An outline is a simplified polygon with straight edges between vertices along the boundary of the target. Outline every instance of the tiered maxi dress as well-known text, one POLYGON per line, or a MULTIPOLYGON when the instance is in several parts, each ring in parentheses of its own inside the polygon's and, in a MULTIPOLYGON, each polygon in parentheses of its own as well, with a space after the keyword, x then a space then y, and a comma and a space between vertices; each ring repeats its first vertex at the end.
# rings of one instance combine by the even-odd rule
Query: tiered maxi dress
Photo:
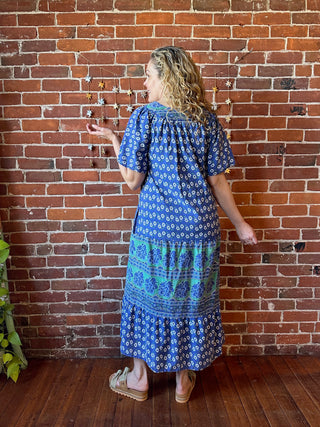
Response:
POLYGON ((121 354, 128 356, 143 359, 154 372, 174 372, 187 369, 201 370, 207 367, 221 354, 224 335, 221 323, 219 295, 219 263, 220 229, 216 203, 206 177, 221 173, 235 163, 228 140, 215 115, 209 112, 206 125, 192 121, 176 111, 154 102, 136 109, 129 120, 121 145, 118 160, 121 165, 138 172, 145 173, 146 177, 141 189, 138 206, 131 236, 125 289, 122 304, 121 329, 121 354))

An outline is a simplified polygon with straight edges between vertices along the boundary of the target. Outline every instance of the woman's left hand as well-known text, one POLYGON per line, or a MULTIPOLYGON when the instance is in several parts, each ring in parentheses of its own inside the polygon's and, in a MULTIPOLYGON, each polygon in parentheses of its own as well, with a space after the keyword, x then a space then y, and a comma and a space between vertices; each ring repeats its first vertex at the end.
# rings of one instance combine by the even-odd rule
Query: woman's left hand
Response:
POLYGON ((97 126, 99 125, 93 124, 87 124, 86 127, 89 134, 101 137, 103 137, 113 142, 113 141, 116 136, 112 130, 108 128, 97 126))
POLYGON ((256 244, 257 244, 258 241, 255 232, 251 226, 247 223, 244 220, 236 229, 238 236, 242 243, 251 245, 256 244))

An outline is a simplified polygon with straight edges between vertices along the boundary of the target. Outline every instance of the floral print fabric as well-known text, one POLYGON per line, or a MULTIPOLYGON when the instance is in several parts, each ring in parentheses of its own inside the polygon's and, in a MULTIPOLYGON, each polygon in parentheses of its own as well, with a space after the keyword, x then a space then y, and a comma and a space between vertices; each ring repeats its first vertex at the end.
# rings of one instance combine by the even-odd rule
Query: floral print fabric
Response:
POLYGON ((214 359, 220 355, 223 339, 219 303, 219 253, 220 239, 219 222, 215 200, 206 180, 208 176, 220 173, 235 163, 227 138, 215 116, 210 115, 206 126, 192 122, 180 114, 155 102, 137 109, 130 118, 120 149, 118 160, 121 165, 147 175, 142 186, 131 238, 126 284, 122 309, 121 332, 121 352, 125 355, 144 359, 154 372, 175 371, 186 369, 200 370, 210 365, 214 359))

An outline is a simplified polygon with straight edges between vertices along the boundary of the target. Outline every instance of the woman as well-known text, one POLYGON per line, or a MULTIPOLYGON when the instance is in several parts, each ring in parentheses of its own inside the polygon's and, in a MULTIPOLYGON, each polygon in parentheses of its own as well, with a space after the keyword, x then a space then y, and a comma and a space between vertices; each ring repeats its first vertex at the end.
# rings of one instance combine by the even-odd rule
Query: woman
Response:
POLYGON ((187 403, 195 383, 196 371, 206 368, 220 355, 224 337, 221 323, 219 303, 219 258, 220 236, 216 200, 234 225, 241 242, 254 245, 257 241, 254 230, 244 220, 237 208, 224 174, 225 170, 234 164, 233 156, 226 136, 206 99, 202 81, 197 68, 190 57, 183 49, 175 47, 164 47, 154 50, 147 66, 145 86, 148 92, 149 104, 139 108, 131 115, 121 145, 118 137, 109 129, 95 125, 87 126, 89 133, 107 138, 112 142, 117 156, 121 173, 130 188, 134 190, 142 187, 131 236, 126 283, 122 308, 121 333, 121 353, 134 358, 134 366, 132 372, 127 368, 112 375, 109 382, 111 390, 143 402, 148 396, 147 364, 154 372, 176 372, 176 402, 187 403))

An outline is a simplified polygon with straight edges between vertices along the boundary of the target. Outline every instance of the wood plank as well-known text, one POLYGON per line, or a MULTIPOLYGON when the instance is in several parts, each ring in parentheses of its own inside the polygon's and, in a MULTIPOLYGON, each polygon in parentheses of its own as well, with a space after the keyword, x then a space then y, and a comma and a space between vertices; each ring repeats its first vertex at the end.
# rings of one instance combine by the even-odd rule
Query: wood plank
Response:
POLYGON ((119 368, 120 363, 120 359, 103 359, 101 368, 102 372, 102 376, 104 379, 101 385, 100 395, 97 399, 96 412, 93 416, 93 424, 95 427, 112 426, 118 398, 117 394, 112 391, 109 387, 109 378, 112 373, 116 372, 119 368))
MULTIPOLYGON (((204 400, 206 404, 210 419, 210 424, 207 425, 216 426, 222 426, 227 427, 231 426, 231 425, 223 400, 214 370, 212 366, 200 372, 199 376, 200 376, 202 388, 204 396, 204 400)), ((204 424, 203 427, 207 427, 204 424)))
POLYGON ((86 388, 85 392, 82 397, 81 403, 77 412, 74 423, 74 426, 93 426, 95 417, 93 413, 93 408, 97 409, 96 408, 97 402, 100 397, 102 387, 104 383, 104 377, 105 373, 102 373, 103 360, 95 360, 86 384, 86 388))
POLYGON ((166 427, 171 425, 171 406, 169 388, 175 386, 173 381, 174 375, 167 373, 158 374, 152 373, 152 404, 153 408, 152 423, 153 426, 166 427))
POLYGON ((190 399, 188 403, 190 409, 190 413, 191 425, 199 427, 200 426, 211 426, 211 419, 206 402, 204 391, 202 384, 201 372, 196 372, 196 384, 194 389, 192 392, 190 399))
POLYGON ((320 397, 318 392, 320 380, 320 358, 308 356, 272 356, 250 357, 221 357, 209 368, 197 374, 197 381, 190 400, 187 404, 179 404, 175 402, 175 373, 156 374, 149 372, 150 383, 149 398, 146 402, 138 402, 121 396, 111 391, 108 386, 109 375, 129 362, 123 359, 31 360, 27 369, 21 373, 17 384, 2 377, 0 381, 1 390, 0 397, 1 416, 10 427, 54 426, 59 427, 101 427, 172 427, 190 426, 199 427, 221 426, 226 427, 256 425, 282 426, 287 424, 291 427, 318 426, 320 417, 320 397))
POLYGON ((269 424, 261 405, 257 398, 255 393, 248 378, 242 365, 241 360, 237 357, 231 357, 227 359, 227 365, 231 374, 234 383, 245 411, 249 420, 250 425, 257 426, 268 426, 269 424))
POLYGON ((152 427, 153 419, 153 376, 159 375, 161 374, 156 374, 148 372, 149 389, 148 394, 148 399, 143 402, 137 402, 136 400, 134 407, 133 412, 132 427, 152 427))
POLYGON ((286 415, 279 405, 278 401, 274 396, 267 383, 259 366, 256 362, 257 357, 240 357, 240 360, 247 376, 258 399, 263 409, 265 415, 270 425, 275 426, 283 426, 287 424, 287 419, 286 415))
POLYGON ((76 361, 64 360, 64 364, 60 370, 53 373, 53 377, 54 379, 51 385, 50 392, 37 419, 37 423, 40 425, 55 425, 57 419, 72 389, 72 384, 78 379, 80 361, 76 361))
POLYGON ((226 364, 226 358, 220 358, 214 363, 213 367, 216 378, 219 385, 220 392, 226 409, 231 426, 242 426, 247 427, 249 424, 249 420, 247 415, 243 407, 242 402, 237 391, 234 383, 226 364))
MULTIPOLYGON (((176 402, 175 397, 175 391, 176 385, 175 380, 175 376, 173 376, 173 380, 171 382, 172 385, 169 388, 169 396, 171 416, 171 427, 180 427, 182 426, 187 427, 191 426, 191 419, 189 401, 187 404, 183 404, 176 402)), ((195 388, 198 386, 196 384, 195 388)))
POLYGON ((15 408, 19 408, 20 412, 18 422, 11 424, 19 427, 32 426, 37 425, 37 420, 51 392, 52 386, 57 379, 57 373, 61 372, 65 363, 65 360, 31 360, 22 378, 27 388, 25 392, 24 387, 20 388, 20 377, 18 385, 20 394, 14 393, 15 408), (19 402, 15 401, 19 398, 19 402))
POLYGON ((315 357, 309 356, 304 356, 302 357, 298 356, 297 359, 298 361, 304 368, 313 379, 316 384, 320 384, 320 359, 315 357))
MULTIPOLYGON (((303 358, 299 358, 296 356, 292 357, 286 357, 285 360, 286 363, 304 388, 309 395, 313 400, 317 407, 319 408, 320 402, 320 382, 314 381, 312 377, 304 367, 303 364, 303 358)), ((318 367, 318 376, 320 379, 320 373, 318 367)))
POLYGON ((319 425, 320 414, 319 410, 309 395, 305 393, 305 391, 303 387, 295 376, 294 373, 288 366, 285 362, 285 357, 279 358, 273 356, 269 356, 268 358, 275 369, 281 377, 282 381, 298 407, 304 416, 307 422, 312 426, 319 425))
POLYGON ((49 363, 45 361, 40 361, 38 365, 32 361, 29 365, 28 369, 22 372, 19 377, 17 385, 11 379, 5 382, 5 385, 1 391, 0 398, 0 408, 6 408, 6 419, 8 423, 13 425, 18 422, 24 407, 25 396, 27 395, 30 400, 30 405, 37 396, 39 391, 32 386, 37 377, 37 386, 40 387, 45 382, 48 375, 49 367, 49 363), (15 394, 18 386, 19 388, 19 392, 15 394))
MULTIPOLYGON (((94 365, 95 361, 90 359, 85 359, 81 360, 74 360, 75 365, 70 369, 76 370, 77 375, 75 375, 71 382, 69 390, 59 410, 58 419, 57 417, 55 425, 64 427, 73 426, 79 410, 83 397, 86 392, 88 380, 94 365)), ((50 399, 54 399, 53 394, 50 399)), ((72 375, 70 371, 70 377, 72 375)), ((62 387, 65 384, 61 384, 62 387)))
POLYGON ((274 369, 272 365, 269 360, 265 357, 257 357, 256 362, 258 365, 263 376, 265 381, 272 392, 278 404, 281 409, 285 414, 287 418, 287 425, 294 427, 309 426, 305 419, 303 415, 292 398, 282 381, 281 377, 279 375, 274 369))

